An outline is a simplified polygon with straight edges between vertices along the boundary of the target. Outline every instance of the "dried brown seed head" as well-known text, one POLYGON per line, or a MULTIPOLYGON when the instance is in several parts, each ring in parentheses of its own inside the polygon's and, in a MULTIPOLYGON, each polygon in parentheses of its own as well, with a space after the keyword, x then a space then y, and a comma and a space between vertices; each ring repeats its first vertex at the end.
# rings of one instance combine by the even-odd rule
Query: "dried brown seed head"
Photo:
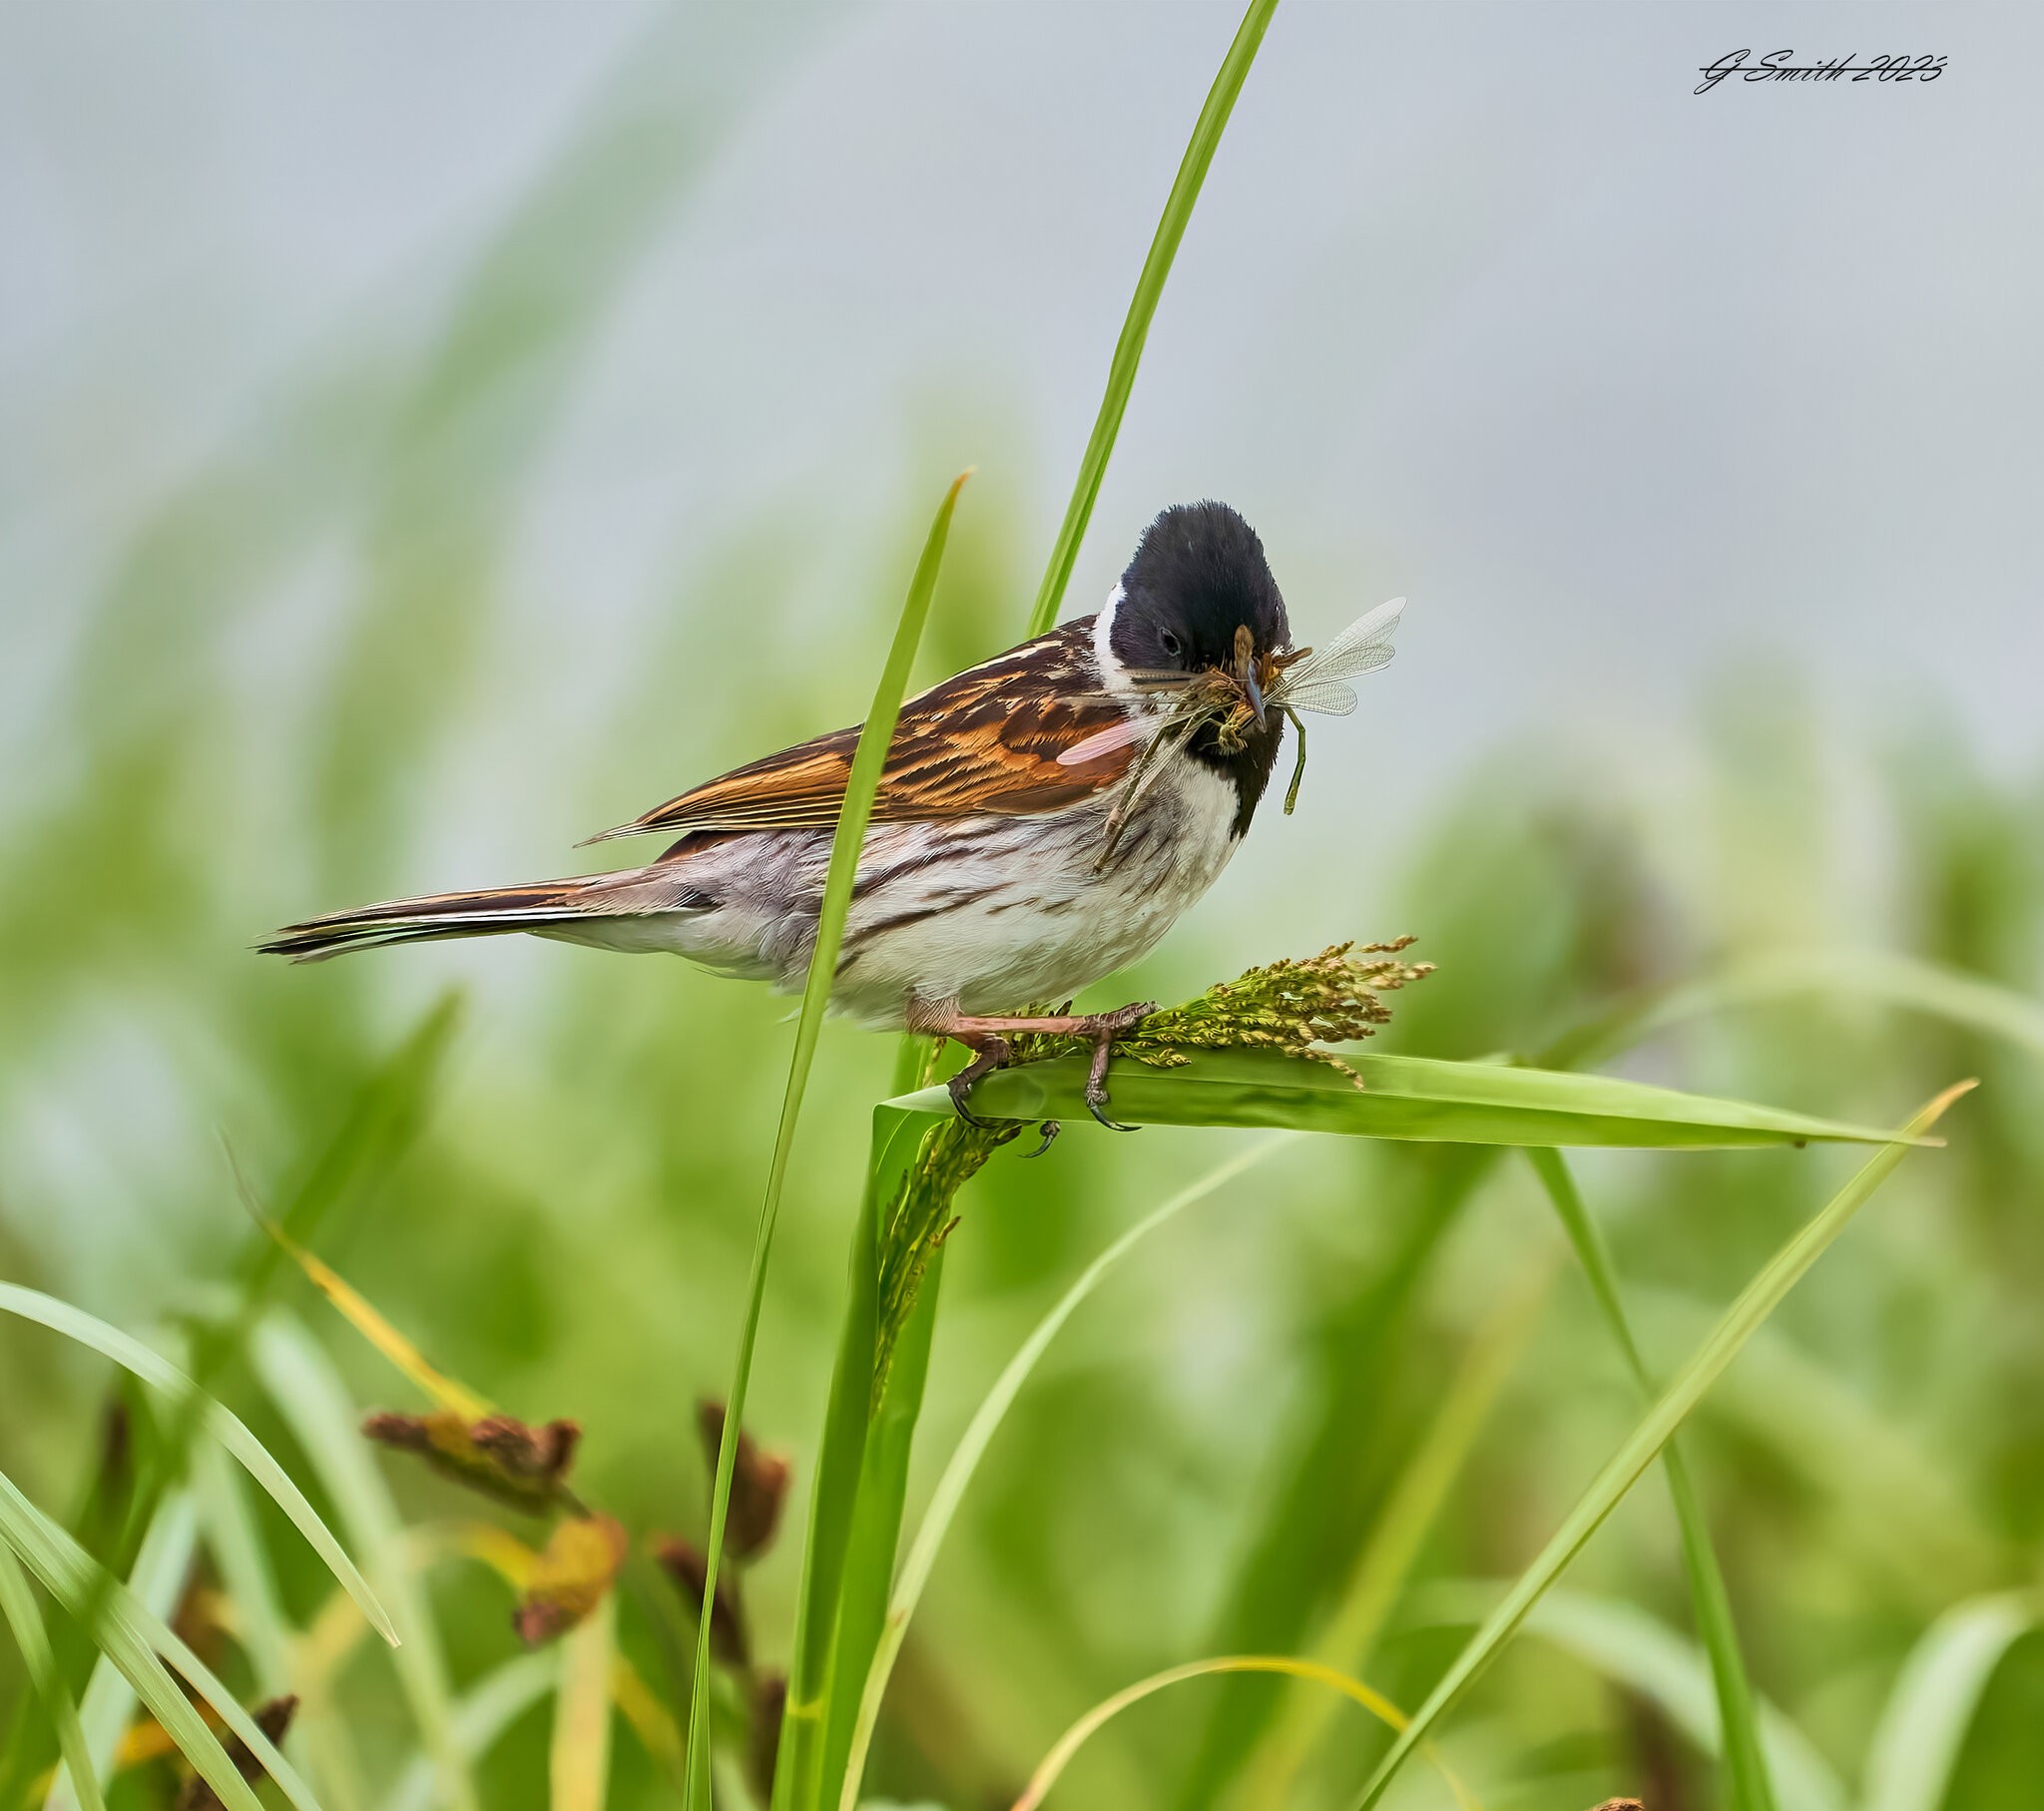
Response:
POLYGON ((439 1474, 527 1513, 539 1513, 557 1502, 572 1466, 580 1435, 578 1424, 558 1419, 536 1429, 502 1414, 471 1422, 444 1408, 419 1417, 392 1413, 371 1413, 361 1424, 364 1436, 394 1450, 417 1453, 439 1474))
MULTIPOLYGON (((736 1574, 721 1568, 711 1628, 713 1655, 723 1663, 743 1670, 750 1665, 750 1652, 736 1574)), ((677 1536, 657 1540, 654 1551, 656 1560, 671 1577, 693 1612, 701 1618, 707 1579, 707 1554, 693 1542, 677 1536)))
MULTIPOLYGON (((762 1450, 749 1435, 740 1430, 727 1516, 725 1543, 728 1557, 743 1564, 762 1555, 774 1539, 791 1483, 791 1465, 785 1455, 762 1450)), ((697 1403, 699 1431, 710 1474, 714 1479, 727 1415, 723 1403, 706 1397, 697 1403)))
POLYGON ((514 1629, 528 1646, 536 1646, 560 1634, 590 1613, 611 1589, 630 1546, 622 1526, 606 1516, 564 1518, 536 1558, 512 1617, 514 1629))

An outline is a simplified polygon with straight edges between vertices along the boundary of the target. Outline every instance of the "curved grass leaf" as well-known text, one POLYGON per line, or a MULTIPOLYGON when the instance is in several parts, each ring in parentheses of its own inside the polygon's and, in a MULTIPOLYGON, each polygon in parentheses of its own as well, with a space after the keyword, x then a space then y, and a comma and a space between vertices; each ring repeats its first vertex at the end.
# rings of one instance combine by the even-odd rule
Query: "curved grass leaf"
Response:
POLYGON ((1906 1659, 1877 1724, 1866 1758, 1864 1811, 1940 1811, 1970 1727, 1992 1675, 2012 1645, 2044 1620, 2044 1601, 2032 1592, 2008 1592, 1977 1598, 1955 1606, 1930 1626, 1906 1659))
MULTIPOLYGON (((706 1552, 705 1603, 714 1601, 731 1488, 778 1206, 801 1104, 837 962, 859 851, 929 609, 953 511, 969 471, 953 481, 932 522, 853 758, 822 891, 815 940, 805 982, 786 1087, 756 1235, 746 1303, 716 1471, 706 1552)), ((711 1665, 711 1617, 701 1617, 689 1718, 687 1796, 688 1811, 708 1811, 710 1799, 708 1688, 711 1665)))
MULTIPOLYGON (((1672 1438, 1661 1454, 1676 1518, 1697 1627, 1709 1655, 1723 1727, 1723 1758, 1735 1811, 1774 1811, 1776 1799, 1760 1736, 1758 1715, 1723 1575, 1718 1565, 1705 1515, 1677 1442, 1672 1438)), ((1560 1220, 1588 1280, 1595 1301, 1643 1400, 1652 1401, 1653 1383, 1620 1297, 1609 1252, 1562 1154, 1549 1148, 1526 1153, 1560 1220)))
POLYGON ((87 1747, 78 1709, 59 1671, 32 1590, 12 1548, 0 1543, 0 1610, 9 1625, 37 1695, 56 1733, 62 1765, 68 1774, 79 1811, 104 1811, 105 1803, 87 1747))
POLYGON ((1107 386, 1081 465, 1078 479, 1029 619, 1027 636, 1041 635, 1054 625, 1123 418, 1153 317, 1178 248, 1233 108, 1275 10, 1278 0, 1252 0, 1200 114, 1154 236, 1113 355, 1107 386))
POLYGON ((109 1357, 178 1402, 190 1398, 197 1405, 202 1426, 231 1453, 288 1517, 381 1635, 394 1645, 398 1637, 386 1612, 340 1545, 279 1464, 239 1418, 148 1346, 71 1304, 20 1285, 0 1282, 0 1310, 51 1328, 109 1357))
MULTIPOLYGON (((1527 1615, 1653 1461, 1673 1433, 1751 1336, 1904 1156, 1909 1144, 1898 1141, 1878 1151, 1769 1263, 1735 1301, 1573 1509, 1561 1527, 1460 1653, 1396 1740, 1355 1801, 1355 1811, 1377 1805, 1411 1752, 1509 1640, 1527 1615)), ((1974 1085, 1958 1084, 1931 1102, 1905 1130, 1910 1141, 1921 1136, 1957 1096, 1974 1085)))
MULTIPOLYGON (((1258 1050, 1192 1053, 1182 1068, 1156 1069, 1124 1059, 1109 1077, 1115 1117, 1149 1125, 1265 1127, 1361 1136, 1483 1144, 1725 1148, 1820 1141, 1909 1142, 1902 1134, 1605 1077, 1501 1065, 1343 1053, 1363 1087, 1330 1066, 1258 1050)), ((979 1084, 972 1097, 974 1112, 995 1119, 1084 1121, 1085 1061, 1061 1057, 995 1073, 979 1084)), ((948 1093, 934 1087, 889 1104, 904 1110, 940 1117, 953 1112, 948 1093)))
POLYGON ((320 1811, 308 1788, 234 1696, 189 1647, 117 1580, 112 1580, 69 1535, 35 1508, 4 1475, 0 1475, 0 1537, 70 1614, 79 1615, 92 1603, 101 1605, 95 1634, 102 1651, 130 1682, 141 1700, 230 1811, 260 1811, 260 1803, 201 1714, 167 1669, 166 1662, 214 1709, 299 1811, 320 1811))
POLYGON ((299 1323, 275 1311, 257 1325, 251 1345, 255 1372, 311 1461, 364 1558, 400 1638, 391 1659, 425 1748, 439 1766, 439 1797, 460 1811, 477 1811, 476 1787, 453 1731, 446 1665, 425 1604, 407 1565, 399 1516, 356 1423, 356 1412, 324 1352, 299 1323))
MULTIPOLYGON (((134 1601, 161 1620, 172 1615, 190 1574, 198 1537, 193 1499, 185 1489, 174 1489, 156 1498, 136 1551, 126 1585, 134 1601)), ((137 1698, 133 1686, 99 1640, 105 1604, 91 1600, 73 1617, 100 1651, 80 1706, 87 1751, 102 1780, 107 1779, 137 1698)), ((69 1811, 65 1770, 58 1770, 45 1801, 46 1811, 69 1811)), ((103 1565, 95 1576, 95 1590, 103 1580, 109 1587, 117 1576, 103 1565)))
POLYGON ((1864 1000, 1895 1010, 1916 1013, 2044 1058, 2044 1002, 1968 973, 1896 951, 1787 951, 1749 957, 1694 982, 1630 998, 1571 1032, 1551 1054, 1557 1061, 1591 1064, 1664 1030, 1726 1010, 1812 995, 1864 1000))
MULTIPOLYGON (((1320 1662, 1287 1656, 1232 1655, 1200 1660, 1169 1668, 1123 1689, 1093 1707, 1064 1734, 1036 1770, 1023 1794, 1015 1800, 1012 1811, 1035 1811, 1084 1741, 1121 1711, 1171 1685, 1206 1676, 1230 1673, 1276 1673, 1308 1680, 1338 1691, 1400 1734, 1410 1730, 1410 1721, 1393 1703, 1368 1685, 1320 1662)), ((1434 1761, 1461 1811, 1477 1811, 1475 1802, 1456 1776, 1435 1756, 1434 1761)))
POLYGON ((1724 1007, 1816 993, 1862 998, 1899 1010, 1918 1013, 2004 1042, 2044 1059, 2044 1003, 1973 975, 1902 953, 1859 951, 1787 952, 1742 961, 1721 975, 1667 995, 1637 1021, 1641 1033, 1724 1007))
POLYGON ((933 1493, 889 1602, 884 1627, 865 1676, 843 1782, 840 1811, 855 1811, 865 1759, 894 1662, 937 1556, 974 1474, 997 1429, 1046 1350, 1070 1316, 1129 1251, 1187 1207, 1208 1196, 1275 1152, 1286 1140, 1280 1137, 1264 1140, 1224 1162, 1163 1203, 1117 1239, 1087 1267, 1031 1332, 974 1413, 933 1493))

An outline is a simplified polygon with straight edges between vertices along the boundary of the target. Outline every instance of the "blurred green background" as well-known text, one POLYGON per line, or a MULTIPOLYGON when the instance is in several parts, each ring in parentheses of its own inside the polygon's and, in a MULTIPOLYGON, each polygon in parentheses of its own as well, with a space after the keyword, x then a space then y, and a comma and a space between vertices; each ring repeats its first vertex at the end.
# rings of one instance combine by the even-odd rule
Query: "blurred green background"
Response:
MULTIPOLYGON (((460 1023, 401 1150, 335 1203, 318 1248, 440 1363, 518 1414, 584 1424, 579 1482, 635 1532, 702 1529, 693 1399, 723 1389, 789 1038, 783 1003, 668 963, 506 939, 288 970, 248 950, 272 924, 368 898, 566 871, 572 842, 730 764, 857 714, 941 485, 974 461, 923 656, 933 679, 1019 634, 1157 208, 1235 18, 1225 7, 976 7, 15 11, 0 26, 0 376, 12 424, 0 471, 0 1270, 141 1331, 211 1307, 249 1239, 220 1136, 273 1199, 305 1176, 370 1074, 450 989, 460 1023)), ((1258 523, 1302 639, 1402 591, 1409 633, 1353 724, 1319 728, 1297 816, 1273 820, 1158 956, 1100 996, 1177 998, 1258 960, 1411 930, 1440 973, 1399 998, 1387 1047, 1430 1055, 1539 1054, 1621 1002, 1765 964, 1793 982, 1653 1036, 1622 1060, 1641 1077, 1884 1125, 1958 1075, 1985 1080, 1709 1399, 1690 1440, 1758 1685, 1850 1787, 1905 1655, 1953 1605, 2035 1587, 2044 1513, 2044 1147, 2038 1052, 1893 1006, 1905 957, 2035 998, 2044 910, 2038 567, 2037 122, 2019 83, 2034 16, 1884 11, 1895 44, 1951 53, 1951 78, 1917 93, 1687 92, 1741 31, 1716 10, 1284 7, 1249 83, 1173 278, 1067 608, 1091 609, 1156 507, 1213 493, 1258 523)), ((1515 1574, 1634 1419, 1634 1399, 1524 1166, 1443 1149, 1298 1147, 1176 1225, 1071 1326, 996 1443, 910 1637, 875 1760, 878 1786, 955 1807, 1003 1804, 1073 1716, 1139 1674, 1211 1651, 1315 1649, 1383 1509, 1471 1352, 1517 1314, 1499 1395, 1443 1499, 1366 1675, 1409 1704, 1451 1652, 1468 1584, 1515 1574)), ((1663 1811, 1712 1803, 1709 1765, 1649 1662, 1690 1627, 1666 1493, 1650 1478, 1566 1581, 1578 1619, 1524 1635, 1443 1745, 1487 1805, 1573 1811, 1624 1787, 1663 1811)), ((919 1449, 923 1487, 1007 1354, 1084 1258, 1230 1146, 1230 1134, 1074 1131, 1030 1171, 1004 1152, 963 1198, 919 1449)), ((1581 1162, 1655 1363, 1669 1366, 1843 1170, 1818 1151, 1581 1162)), ((807 1476, 872 1102, 888 1083, 890 1041, 826 1031, 787 1197, 748 1421, 807 1476)), ((1070 1805, 1342 1804, 1381 1738, 1337 1714, 1284 1785, 1269 1737, 1299 1710, 1263 1681, 1199 1683, 1117 1722, 1059 1789, 1070 1805)), ((104 1364, 38 1330, 3 1326, 0 1467, 53 1513, 90 1517, 111 1391, 104 1364)), ((1946 1802, 2015 1811, 2044 1773, 2044 1639, 2021 1636, 1992 1676, 1946 1802)), ((458 1684, 515 1651, 500 1584, 436 1571, 432 1598, 458 1684)), ((412 1741, 386 1671, 348 1674, 372 1804, 412 1741)), ((299 1284, 288 1292, 364 1405, 413 1406, 403 1385, 299 1284)), ((488 1763, 488 1804, 541 1803, 546 1718, 535 1710, 488 1763)), ((798 1555, 787 1540, 750 1581, 757 1626, 784 1641, 798 1555)), ((408 1519, 470 1516, 457 1492, 390 1464, 408 1519)), ((670 1803, 658 1772, 621 1736, 613 1804, 670 1803)), ((236 1374, 222 1391, 290 1462, 292 1437, 236 1374)), ((1787 37, 1843 51, 1849 15, 1805 7, 1787 37)), ((287 1608, 311 1615, 321 1576, 280 1542, 287 1608)))

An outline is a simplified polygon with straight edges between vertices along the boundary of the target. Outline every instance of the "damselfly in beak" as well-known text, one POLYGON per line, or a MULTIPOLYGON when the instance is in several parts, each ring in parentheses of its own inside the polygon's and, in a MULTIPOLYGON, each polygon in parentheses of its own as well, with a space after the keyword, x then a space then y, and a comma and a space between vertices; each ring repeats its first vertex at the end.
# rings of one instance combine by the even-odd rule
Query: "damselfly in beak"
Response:
POLYGON ((1406 601, 1400 597, 1374 608, 1318 650, 1307 648, 1285 662, 1269 686, 1269 706, 1287 715, 1298 737, 1298 752, 1282 810, 1289 816, 1293 809, 1304 768, 1305 742, 1301 710, 1344 717, 1356 708, 1357 694, 1345 681, 1387 665, 1394 653, 1393 640, 1406 601))

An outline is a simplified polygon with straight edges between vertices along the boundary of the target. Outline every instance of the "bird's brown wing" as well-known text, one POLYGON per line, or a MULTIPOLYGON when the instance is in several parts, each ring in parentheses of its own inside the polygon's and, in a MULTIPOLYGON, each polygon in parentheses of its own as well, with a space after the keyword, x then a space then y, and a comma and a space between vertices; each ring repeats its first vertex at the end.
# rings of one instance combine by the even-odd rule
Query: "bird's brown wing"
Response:
MULTIPOLYGON (((874 800, 873 821, 937 820, 976 814, 1033 815, 1057 811, 1096 795, 1124 776, 1136 751, 1127 743, 1077 763, 1061 764, 1058 756, 1123 721, 1122 705, 1099 689, 1091 658, 1089 618, 1075 622, 975 667, 904 702, 874 800)), ((835 826, 860 730, 855 726, 826 734, 732 770, 591 841, 654 832, 682 833, 835 826)))

